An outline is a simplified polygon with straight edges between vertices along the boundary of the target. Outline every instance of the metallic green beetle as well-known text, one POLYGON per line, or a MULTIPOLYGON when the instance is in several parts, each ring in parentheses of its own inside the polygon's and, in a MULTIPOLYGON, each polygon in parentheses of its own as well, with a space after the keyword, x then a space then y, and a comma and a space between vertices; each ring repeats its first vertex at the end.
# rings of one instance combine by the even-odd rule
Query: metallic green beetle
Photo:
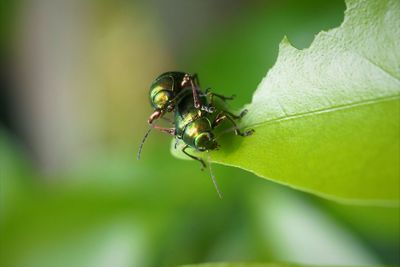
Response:
POLYGON ((236 135, 245 136, 250 136, 255 130, 250 130, 243 132, 240 131, 234 119, 241 119, 247 112, 247 110, 242 111, 240 115, 235 115, 232 113, 222 109, 215 108, 214 101, 214 97, 217 97, 225 101, 233 99, 233 97, 225 97, 225 96, 209 92, 199 95, 201 102, 214 108, 215 112, 212 114, 205 112, 195 107, 189 90, 185 93, 175 108, 174 123, 175 127, 169 128, 161 127, 154 125, 153 128, 171 135, 178 139, 182 140, 185 145, 182 149, 182 152, 191 158, 200 162, 203 167, 207 167, 203 159, 190 154, 186 150, 190 147, 200 152, 216 150, 219 146, 214 135, 214 129, 224 121, 229 121, 233 126, 234 131, 236 135))
POLYGON ((155 120, 163 116, 166 112, 170 112, 174 110, 176 104, 179 103, 181 98, 189 91, 192 96, 192 100, 195 108, 211 113, 214 112, 212 108, 205 105, 201 101, 199 97, 200 91, 198 78, 196 74, 191 74, 183 72, 174 71, 164 73, 157 77, 151 85, 149 94, 150 102, 154 110, 154 112, 149 116, 148 123, 151 124, 155 120))
MULTIPOLYGON (((182 152, 191 158, 200 162, 204 169, 206 165, 203 159, 187 152, 188 147, 200 152, 211 151, 219 147, 213 130, 224 121, 229 121, 233 126, 234 131, 236 135, 245 136, 251 135, 254 131, 253 129, 243 132, 240 131, 234 119, 241 119, 247 112, 247 110, 242 111, 240 115, 236 115, 222 108, 217 109, 214 101, 214 97, 218 97, 224 101, 228 100, 232 100, 235 96, 227 97, 207 91, 203 93, 192 76, 187 76, 187 74, 178 72, 167 72, 158 77, 151 87, 150 94, 150 100, 151 104, 155 110, 148 121, 151 126, 145 135, 139 149, 137 158, 139 159, 143 145, 151 129, 156 129, 174 136, 177 140, 182 140, 184 144, 182 152), (170 128, 162 127, 153 124, 154 120, 162 117, 165 112, 170 112, 175 110, 173 123, 174 127, 170 128), (185 86, 185 82, 181 82, 178 86, 176 81, 185 80, 186 76, 191 86, 185 86)), ((218 193, 221 198, 222 196, 209 165, 212 179, 218 193)))

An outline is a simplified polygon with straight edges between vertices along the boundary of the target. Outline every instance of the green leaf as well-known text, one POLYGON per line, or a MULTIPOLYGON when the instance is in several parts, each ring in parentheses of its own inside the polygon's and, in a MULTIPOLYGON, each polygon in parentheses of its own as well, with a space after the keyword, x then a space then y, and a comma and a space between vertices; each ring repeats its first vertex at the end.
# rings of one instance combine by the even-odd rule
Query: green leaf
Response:
MULTIPOLYGON (((281 41, 277 62, 260 84, 253 96, 253 102, 244 107, 250 111, 239 124, 243 128, 252 128, 256 131, 253 136, 245 138, 234 137, 231 133, 220 138, 221 150, 211 153, 212 162, 238 167, 252 172, 261 177, 327 198, 347 203, 374 205, 399 205, 399 186, 400 85, 400 0, 348 0, 344 21, 340 27, 318 34, 309 48, 300 51, 292 46, 286 37, 281 41)), ((181 157, 179 150, 173 150, 174 154, 181 157)))

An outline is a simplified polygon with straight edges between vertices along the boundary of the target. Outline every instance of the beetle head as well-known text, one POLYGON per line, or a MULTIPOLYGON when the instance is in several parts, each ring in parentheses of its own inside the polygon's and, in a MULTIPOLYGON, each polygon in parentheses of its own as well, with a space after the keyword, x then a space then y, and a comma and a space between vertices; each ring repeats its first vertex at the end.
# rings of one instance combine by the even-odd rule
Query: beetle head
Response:
POLYGON ((195 139, 195 146, 197 150, 201 151, 214 150, 218 148, 218 144, 214 138, 213 134, 210 132, 202 132, 204 133, 200 133, 195 139))

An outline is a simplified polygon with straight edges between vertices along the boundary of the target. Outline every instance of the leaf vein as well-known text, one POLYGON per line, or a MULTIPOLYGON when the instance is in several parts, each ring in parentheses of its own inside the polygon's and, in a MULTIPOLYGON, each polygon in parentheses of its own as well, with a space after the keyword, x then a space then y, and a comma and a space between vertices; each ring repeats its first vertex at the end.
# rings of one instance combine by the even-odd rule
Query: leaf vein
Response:
POLYGON ((389 96, 370 100, 366 100, 352 103, 334 106, 327 108, 301 113, 291 115, 283 116, 257 123, 250 125, 245 125, 245 127, 253 127, 253 128, 261 126, 265 124, 269 124, 276 123, 283 121, 291 120, 306 117, 337 111, 342 110, 350 109, 356 107, 370 105, 382 102, 398 100, 400 99, 400 93, 399 95, 389 96))

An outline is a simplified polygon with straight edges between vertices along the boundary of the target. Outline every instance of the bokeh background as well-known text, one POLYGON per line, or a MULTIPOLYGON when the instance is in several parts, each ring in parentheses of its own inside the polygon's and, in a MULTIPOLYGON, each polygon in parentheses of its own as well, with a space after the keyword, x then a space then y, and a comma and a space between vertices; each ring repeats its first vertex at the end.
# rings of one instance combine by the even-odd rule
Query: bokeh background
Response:
POLYGON ((145 145, 141 161, 135 159, 142 136, 148 128, 146 121, 151 111, 147 96, 150 83, 160 73, 171 70, 181 70, 199 74, 201 85, 223 94, 239 96, 230 106, 234 110, 251 101, 251 95, 276 59, 279 41, 286 35, 296 48, 307 48, 317 32, 340 26, 345 8, 343 1, 294 0, 272 1, 221 0, 217 1, 153 0, 146 1, 70 0, 6 0, 1 5, 0 88, 0 265, 22 267, 110 266, 114 267, 147 266, 174 266, 184 264, 219 261, 262 262, 293 262, 307 264, 356 265, 399 264, 399 208, 347 206, 324 200, 265 180, 239 169, 212 165, 225 199, 219 200, 207 171, 201 173, 197 162, 179 160, 170 155, 170 136, 153 132, 145 145))

